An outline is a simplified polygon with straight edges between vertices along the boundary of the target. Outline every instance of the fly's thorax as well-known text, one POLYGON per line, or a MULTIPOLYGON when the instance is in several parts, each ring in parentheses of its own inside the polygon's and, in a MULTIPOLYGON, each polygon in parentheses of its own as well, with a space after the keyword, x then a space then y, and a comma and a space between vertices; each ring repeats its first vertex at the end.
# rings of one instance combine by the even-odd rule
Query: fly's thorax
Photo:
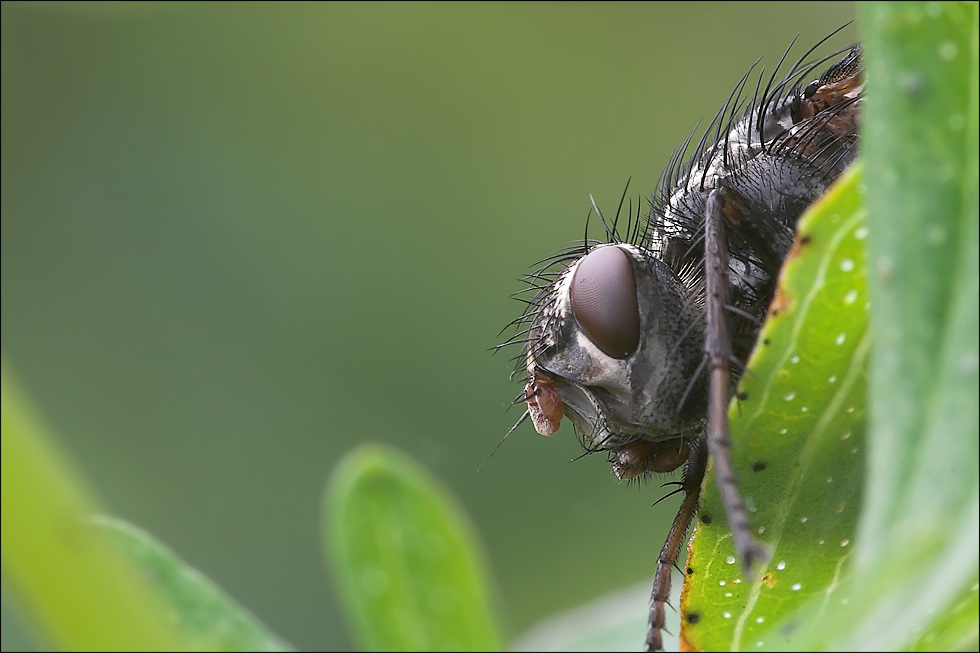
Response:
POLYGON ((637 246, 619 243, 597 246, 570 264, 556 280, 531 327, 532 341, 527 360, 529 387, 542 378, 551 386, 541 386, 544 392, 557 391, 565 412, 596 450, 614 450, 639 439, 655 442, 689 436, 701 425, 704 408, 704 382, 699 377, 704 336, 703 316, 695 291, 654 253, 637 246))

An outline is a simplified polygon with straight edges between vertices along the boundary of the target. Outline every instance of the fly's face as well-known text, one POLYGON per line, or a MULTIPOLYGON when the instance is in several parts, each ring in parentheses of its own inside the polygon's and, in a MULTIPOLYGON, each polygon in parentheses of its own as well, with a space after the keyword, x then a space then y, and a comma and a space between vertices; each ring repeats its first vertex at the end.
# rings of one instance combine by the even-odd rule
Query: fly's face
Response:
POLYGON ((537 431, 547 436, 555 432, 563 413, 580 431, 589 450, 611 452, 615 473, 621 478, 631 478, 646 471, 671 471, 683 462, 684 441, 697 436, 703 423, 703 380, 699 379, 704 326, 695 296, 680 277, 652 252, 623 242, 593 246, 586 254, 572 261, 545 291, 530 327, 526 364, 528 384, 525 390, 529 413, 537 431))

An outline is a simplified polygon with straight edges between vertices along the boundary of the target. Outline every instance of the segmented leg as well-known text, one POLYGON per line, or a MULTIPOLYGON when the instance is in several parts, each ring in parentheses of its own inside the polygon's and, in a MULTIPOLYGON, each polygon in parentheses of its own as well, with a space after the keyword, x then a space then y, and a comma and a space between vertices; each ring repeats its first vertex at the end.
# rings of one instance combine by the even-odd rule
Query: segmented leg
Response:
POLYGON ((706 325, 705 348, 709 369, 709 385, 707 443, 714 467, 717 483, 733 540, 736 556, 745 574, 751 577, 756 566, 768 557, 768 549, 754 539, 744 503, 738 488, 729 450, 730 446, 728 419, 730 364, 733 357, 727 312, 729 303, 729 261, 723 221, 724 190, 713 190, 707 200, 705 210, 705 237, 706 325))
POLYGON ((672 571, 698 506, 701 486, 704 478, 707 464, 708 454, 706 435, 702 434, 698 440, 692 445, 689 457, 684 467, 681 484, 685 497, 679 509, 659 556, 654 580, 646 646, 647 651, 664 651, 662 634, 665 624, 665 612, 669 597, 672 571))

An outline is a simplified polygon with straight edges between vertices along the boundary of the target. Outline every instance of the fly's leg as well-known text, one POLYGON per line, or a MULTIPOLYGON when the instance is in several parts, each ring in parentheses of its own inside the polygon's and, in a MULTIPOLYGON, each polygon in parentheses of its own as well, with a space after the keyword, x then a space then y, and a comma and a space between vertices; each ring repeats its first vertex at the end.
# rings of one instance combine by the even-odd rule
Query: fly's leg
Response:
POLYGON ((745 505, 739 491, 729 451, 730 445, 728 418, 730 366, 733 357, 728 316, 729 304, 729 262, 723 215, 725 203, 724 191, 715 189, 708 195, 705 208, 705 245, 706 319, 705 352, 709 369, 709 384, 707 438, 708 450, 712 458, 717 483, 733 540, 735 551, 744 573, 751 577, 756 566, 768 559, 769 551, 753 537, 745 505))
POLYGON ((708 452, 706 444, 706 435, 702 434, 698 440, 692 444, 690 454, 684 467, 681 484, 685 497, 679 509, 659 556, 654 580, 646 646, 646 651, 664 651, 662 634, 665 624, 665 611, 669 597, 672 571, 692 520, 697 511, 701 487, 706 471, 708 452))

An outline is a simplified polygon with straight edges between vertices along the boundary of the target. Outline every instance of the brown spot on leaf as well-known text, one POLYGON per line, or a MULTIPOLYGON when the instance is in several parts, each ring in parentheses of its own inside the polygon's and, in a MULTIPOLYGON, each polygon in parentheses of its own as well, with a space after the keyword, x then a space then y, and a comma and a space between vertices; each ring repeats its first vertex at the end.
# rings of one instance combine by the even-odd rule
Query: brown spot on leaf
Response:
MULTIPOLYGON (((792 302, 792 298, 786 291, 780 283, 777 287, 774 297, 769 309, 769 317, 775 317, 788 309, 792 302)), ((812 243, 813 239, 810 235, 800 234, 794 241, 793 245, 784 262, 784 266, 799 256, 804 247, 812 243)))
POLYGON ((781 283, 777 288, 774 298, 769 309, 769 317, 774 318, 790 307, 791 297, 785 292, 781 283))

